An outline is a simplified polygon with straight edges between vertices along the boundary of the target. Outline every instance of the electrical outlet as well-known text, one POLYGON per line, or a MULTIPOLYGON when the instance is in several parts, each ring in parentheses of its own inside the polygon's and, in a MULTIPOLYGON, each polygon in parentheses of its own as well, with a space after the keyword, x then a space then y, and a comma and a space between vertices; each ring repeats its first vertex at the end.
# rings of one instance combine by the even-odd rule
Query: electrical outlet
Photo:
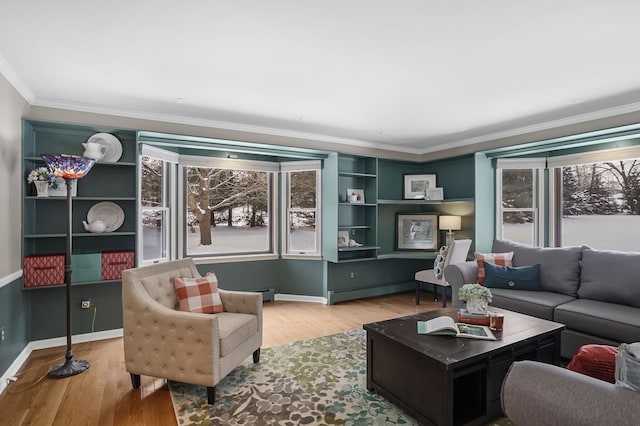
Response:
POLYGON ((81 308, 84 309, 89 309, 91 306, 91 300, 83 300, 81 303, 81 308))
POLYGON ((3 342, 4 342, 5 338, 5 329, 6 328, 2 327, 0 329, 0 343, 3 342))
POLYGON ((350 274, 350 278, 354 278, 355 275, 354 272, 351 272, 350 274))

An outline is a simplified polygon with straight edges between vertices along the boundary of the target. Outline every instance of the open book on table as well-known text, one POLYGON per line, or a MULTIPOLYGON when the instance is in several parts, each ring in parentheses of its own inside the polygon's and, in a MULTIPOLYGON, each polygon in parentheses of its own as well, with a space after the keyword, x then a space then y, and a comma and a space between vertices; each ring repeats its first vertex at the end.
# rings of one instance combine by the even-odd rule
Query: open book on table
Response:
POLYGON ((456 323, 451 317, 445 316, 441 316, 427 321, 417 321, 417 328, 418 334, 447 335, 458 337, 491 340, 496 340, 496 338, 489 328, 489 327, 481 325, 475 325, 460 323, 456 323))

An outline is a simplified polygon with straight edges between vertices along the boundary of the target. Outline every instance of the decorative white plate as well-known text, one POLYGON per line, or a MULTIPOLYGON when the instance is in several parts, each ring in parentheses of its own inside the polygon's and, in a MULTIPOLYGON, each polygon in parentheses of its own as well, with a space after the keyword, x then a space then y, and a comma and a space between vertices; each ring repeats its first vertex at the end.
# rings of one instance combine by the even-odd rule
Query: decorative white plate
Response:
POLYGON ((106 151, 103 157, 99 162, 117 162, 121 158, 122 154, 122 146, 120 142, 114 135, 107 133, 96 133, 88 139, 87 143, 97 143, 106 147, 106 151))
POLYGON ((104 222, 106 226, 105 232, 112 232, 120 228, 124 221, 125 216, 123 210, 118 204, 111 202, 100 202, 93 205, 89 210, 87 216, 87 221, 89 224, 96 220, 100 220, 104 222))

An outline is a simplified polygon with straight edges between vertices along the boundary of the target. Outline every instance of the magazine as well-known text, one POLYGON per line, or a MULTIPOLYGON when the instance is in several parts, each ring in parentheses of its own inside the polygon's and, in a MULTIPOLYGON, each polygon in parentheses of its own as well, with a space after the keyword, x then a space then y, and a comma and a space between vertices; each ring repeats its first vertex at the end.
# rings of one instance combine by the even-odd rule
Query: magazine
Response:
POLYGON ((479 339, 488 340, 496 340, 495 336, 487 326, 456 323, 451 317, 445 316, 441 316, 427 321, 418 321, 417 326, 418 334, 445 335, 458 337, 479 339))

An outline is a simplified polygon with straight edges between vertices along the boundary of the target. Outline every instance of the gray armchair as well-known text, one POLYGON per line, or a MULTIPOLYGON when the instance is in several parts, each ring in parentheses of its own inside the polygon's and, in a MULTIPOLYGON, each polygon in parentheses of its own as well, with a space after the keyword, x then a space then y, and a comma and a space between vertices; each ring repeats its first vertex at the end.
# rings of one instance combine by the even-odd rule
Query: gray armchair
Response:
POLYGON ((215 314, 204 314, 179 311, 177 298, 172 281, 175 276, 194 278, 201 277, 192 259, 187 258, 123 271, 122 288, 125 369, 130 373, 134 389, 140 387, 140 375, 158 377, 207 387, 208 403, 215 403, 215 385, 253 353, 253 362, 259 362, 260 349, 262 342, 262 295, 258 293, 219 290, 226 312, 215 314))

